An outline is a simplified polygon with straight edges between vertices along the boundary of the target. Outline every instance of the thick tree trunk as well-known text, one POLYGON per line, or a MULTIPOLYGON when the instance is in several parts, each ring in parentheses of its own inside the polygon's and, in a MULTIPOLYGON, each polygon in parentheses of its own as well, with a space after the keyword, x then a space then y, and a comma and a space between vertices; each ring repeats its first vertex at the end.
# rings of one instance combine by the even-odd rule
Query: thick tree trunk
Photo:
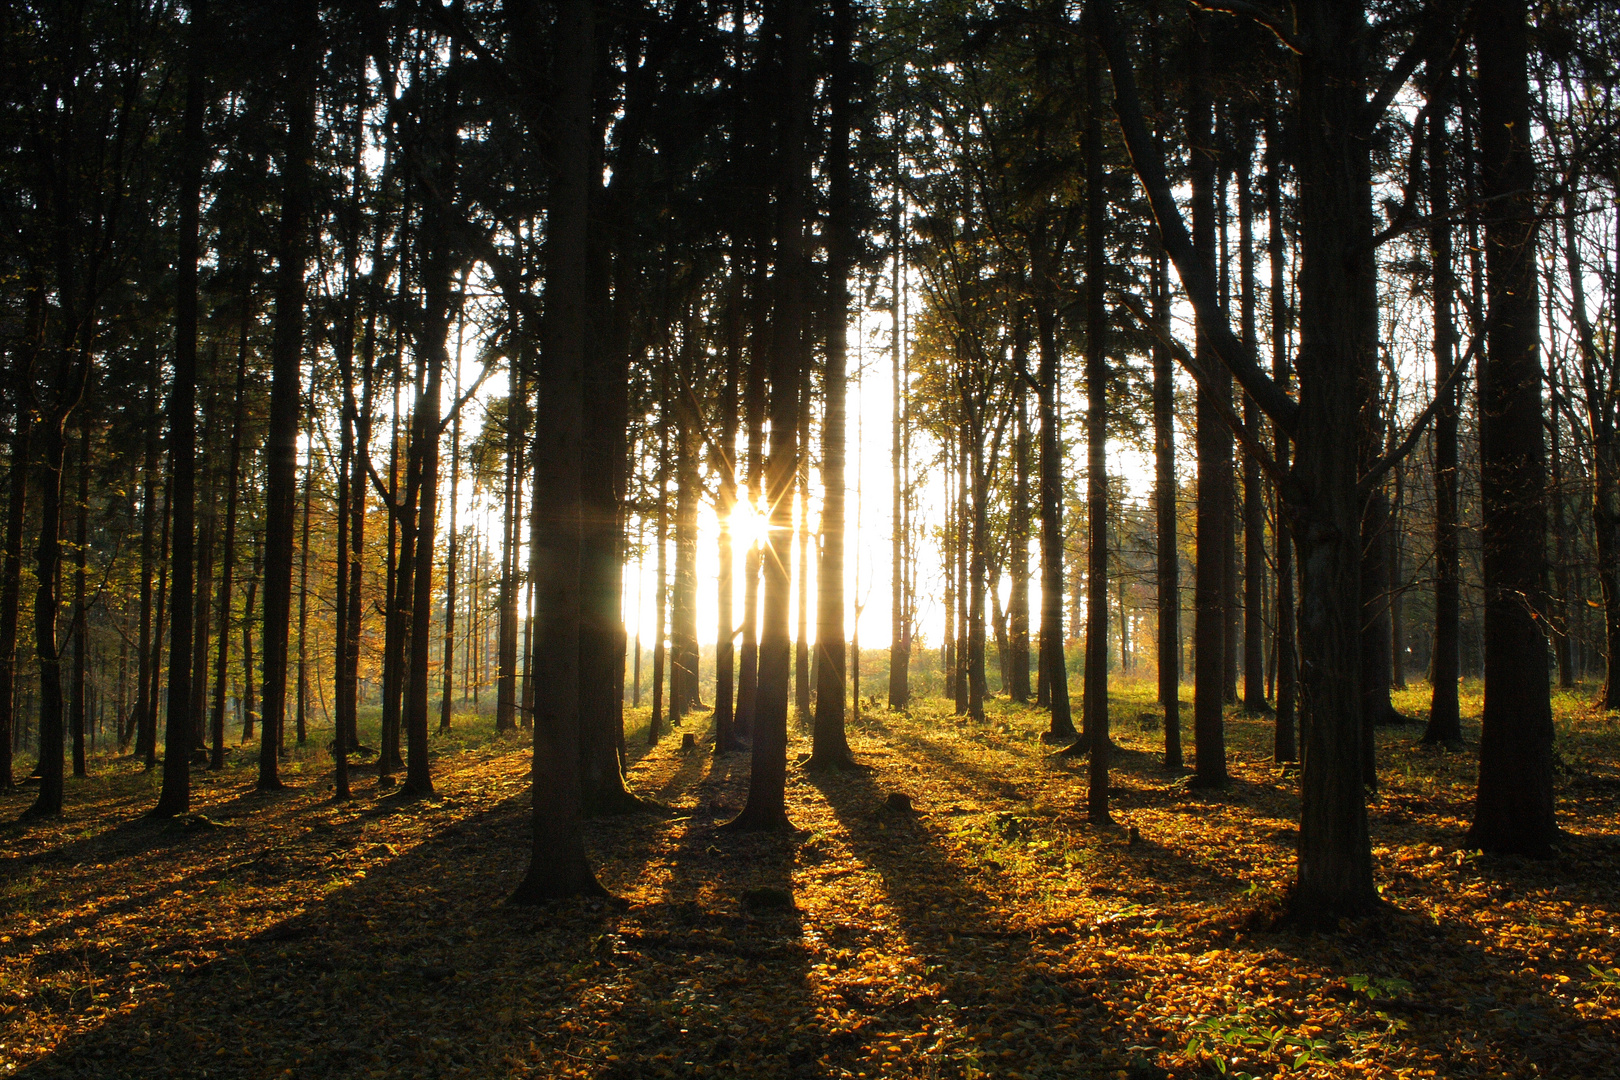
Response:
POLYGON ((1293 902, 1298 915, 1311 922, 1331 921, 1375 906, 1364 797, 1358 766, 1360 732, 1359 477, 1360 411, 1374 367, 1366 331, 1375 275, 1367 146, 1357 133, 1365 120, 1366 22, 1358 4, 1313 4, 1299 8, 1303 49, 1298 96, 1302 261, 1300 279, 1300 399, 1296 409, 1216 316, 1218 308, 1209 268, 1186 231, 1156 145, 1146 132, 1125 42, 1106 3, 1098 11, 1116 85, 1116 104, 1135 167, 1147 190, 1165 243, 1223 362, 1273 419, 1292 427, 1300 443, 1289 486, 1304 583, 1300 638, 1308 715, 1298 873, 1293 902))
POLYGON ((557 74, 552 138, 555 166, 548 217, 545 334, 541 368, 539 409, 548 422, 536 428, 532 543, 536 545, 536 593, 533 844, 530 866, 512 899, 529 904, 554 897, 602 894, 585 852, 579 757, 579 645, 581 614, 580 520, 582 505, 583 382, 586 356, 589 258, 587 212, 590 186, 591 82, 596 52, 593 41, 593 4, 586 0, 564 0, 557 9, 553 67, 557 74))
POLYGON ((1479 83, 1493 90, 1480 98, 1480 141, 1486 220, 1487 285, 1491 318, 1479 383, 1482 416, 1481 449, 1482 540, 1485 595, 1485 679, 1478 792, 1469 843, 1488 850, 1543 856, 1556 838, 1552 774, 1553 726, 1549 700, 1547 644, 1541 627, 1546 506, 1536 263, 1535 165, 1532 157, 1525 10, 1509 0, 1484 0, 1474 11, 1479 83))
POLYGON ((811 766, 837 768, 852 760, 845 729, 845 680, 848 651, 845 622, 845 509, 847 333, 851 252, 850 156, 853 23, 852 0, 832 0, 831 107, 827 169, 831 183, 827 227, 826 361, 822 456, 822 537, 818 578, 817 644, 818 674, 811 766))
POLYGON ((272 349, 272 380, 266 442, 265 533, 263 619, 263 711, 258 786, 262 791, 283 788, 277 761, 285 709, 291 605, 293 534, 296 520, 297 480, 297 440, 300 412, 310 176, 315 122, 317 64, 320 50, 318 5, 312 0, 302 0, 289 13, 293 24, 292 53, 288 67, 287 136, 283 198, 279 228, 272 349))

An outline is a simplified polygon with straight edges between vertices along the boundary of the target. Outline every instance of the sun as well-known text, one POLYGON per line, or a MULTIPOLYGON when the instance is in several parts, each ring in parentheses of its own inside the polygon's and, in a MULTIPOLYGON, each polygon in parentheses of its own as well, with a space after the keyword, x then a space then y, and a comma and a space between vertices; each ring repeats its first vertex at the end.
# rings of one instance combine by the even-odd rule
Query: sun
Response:
POLYGON ((731 528, 735 544, 745 548, 756 543, 763 547, 767 541, 769 529, 769 521, 766 516, 758 513, 750 501, 745 498, 738 501, 731 515, 731 528))

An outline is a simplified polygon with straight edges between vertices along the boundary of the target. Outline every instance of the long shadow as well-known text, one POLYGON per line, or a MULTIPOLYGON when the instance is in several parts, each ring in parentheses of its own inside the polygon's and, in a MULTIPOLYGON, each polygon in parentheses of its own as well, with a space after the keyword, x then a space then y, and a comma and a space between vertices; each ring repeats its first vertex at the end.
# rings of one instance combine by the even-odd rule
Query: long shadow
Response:
MULTIPOLYGON (((882 1025, 912 1024, 951 1034, 937 1053, 942 1071, 967 1073, 1022 1068, 1028 1055, 1023 1035, 1033 1024, 1040 1032, 1042 1062, 1065 1053, 1076 1070, 1095 1064, 1116 1040, 1105 1039, 1101 1029, 1122 1019, 1081 1010, 1125 991, 1137 973, 1126 960, 1098 957, 1079 971, 1062 971, 1064 956, 1076 948, 1075 928, 1020 926, 1008 918, 1007 904, 994 893, 1009 890, 998 869, 964 865, 949 851, 930 820, 934 817, 889 810, 885 785, 898 779, 877 770, 826 775, 816 781, 846 832, 855 857, 881 875, 888 902, 913 953, 920 957, 933 982, 918 999, 863 999, 882 1025)), ((1142 1042, 1148 1033, 1136 1032, 1129 1041, 1142 1042)))
MULTIPOLYGON (((592 993, 592 942, 613 915, 602 903, 561 904, 537 913, 502 905, 524 864, 528 845, 526 797, 514 796, 470 816, 395 858, 339 867, 341 884, 302 889, 284 899, 285 916, 255 935, 187 940, 139 959, 144 971, 126 974, 111 966, 92 975, 102 1000, 134 1003, 18 1071, 18 1075, 265 1076, 335 1070, 421 1075, 469 1069, 482 1074, 507 1070, 509 1059, 530 1060, 530 1046, 546 1027, 561 1030, 566 1014, 592 993), (557 977, 564 970, 582 973, 568 980, 557 977)), ((282 873, 274 866, 251 871, 262 879, 282 873)))
POLYGON ((626 995, 611 1022, 599 1021, 591 1037, 607 1043, 600 1076, 622 1078, 724 1074, 809 1077, 825 1074, 815 1062, 825 1054, 814 1032, 815 1011, 808 992, 809 955, 803 918, 793 899, 793 868, 801 834, 742 834, 717 831, 740 808, 746 792, 748 761, 742 753, 713 757, 709 736, 699 736, 698 745, 658 793, 670 801, 690 790, 698 802, 687 814, 653 827, 676 832, 653 865, 668 865, 665 876, 650 867, 634 902, 604 950, 602 961, 636 992, 626 995))

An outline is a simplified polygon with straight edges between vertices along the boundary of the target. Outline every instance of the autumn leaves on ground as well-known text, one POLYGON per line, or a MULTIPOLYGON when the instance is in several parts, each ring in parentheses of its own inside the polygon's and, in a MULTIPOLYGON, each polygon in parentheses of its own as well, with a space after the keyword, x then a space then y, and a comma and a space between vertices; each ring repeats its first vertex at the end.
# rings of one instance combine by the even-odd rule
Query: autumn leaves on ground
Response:
POLYGON ((1231 787, 1202 793, 1158 767, 1158 720, 1147 693, 1116 696, 1116 829, 1085 823, 1083 760, 1049 756, 1037 713, 995 707, 987 724, 968 724, 925 704, 908 715, 869 711, 850 731, 865 772, 789 776, 794 835, 735 835, 717 830, 744 797, 747 755, 711 756, 706 716, 688 718, 696 750, 671 737, 647 751, 632 731, 630 785, 669 810, 593 822, 590 847, 616 900, 524 909, 503 903, 527 862, 528 751, 520 741, 496 741, 472 718, 437 750, 438 799, 402 802, 362 778, 353 804, 333 805, 323 756, 295 758, 289 794, 255 794, 250 761, 200 777, 194 817, 166 823, 145 818, 157 780, 126 760, 100 760, 96 778, 70 783, 65 821, 19 826, 25 791, 0 800, 0 1071, 27 1076, 918 1076, 1610 1076, 1620 1074, 1620 819, 1620 743, 1613 720, 1569 698, 1559 709, 1561 851, 1547 863, 1481 856, 1463 848, 1476 755, 1416 749, 1413 728, 1382 732, 1385 790, 1370 803, 1383 914, 1332 933, 1303 933, 1276 918, 1292 868, 1297 785, 1270 763, 1265 718, 1230 718, 1231 787))

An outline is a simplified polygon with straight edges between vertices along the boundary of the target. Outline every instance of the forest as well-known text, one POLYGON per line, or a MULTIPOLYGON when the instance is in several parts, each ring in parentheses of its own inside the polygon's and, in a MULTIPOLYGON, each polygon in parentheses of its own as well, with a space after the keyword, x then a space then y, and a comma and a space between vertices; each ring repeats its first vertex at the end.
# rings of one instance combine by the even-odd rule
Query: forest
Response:
POLYGON ((9 1076, 1077 1077, 1620 1076, 1620 100, 1620 11, 1598 0, 14 0, 0 18, 0 1068, 9 1076))

